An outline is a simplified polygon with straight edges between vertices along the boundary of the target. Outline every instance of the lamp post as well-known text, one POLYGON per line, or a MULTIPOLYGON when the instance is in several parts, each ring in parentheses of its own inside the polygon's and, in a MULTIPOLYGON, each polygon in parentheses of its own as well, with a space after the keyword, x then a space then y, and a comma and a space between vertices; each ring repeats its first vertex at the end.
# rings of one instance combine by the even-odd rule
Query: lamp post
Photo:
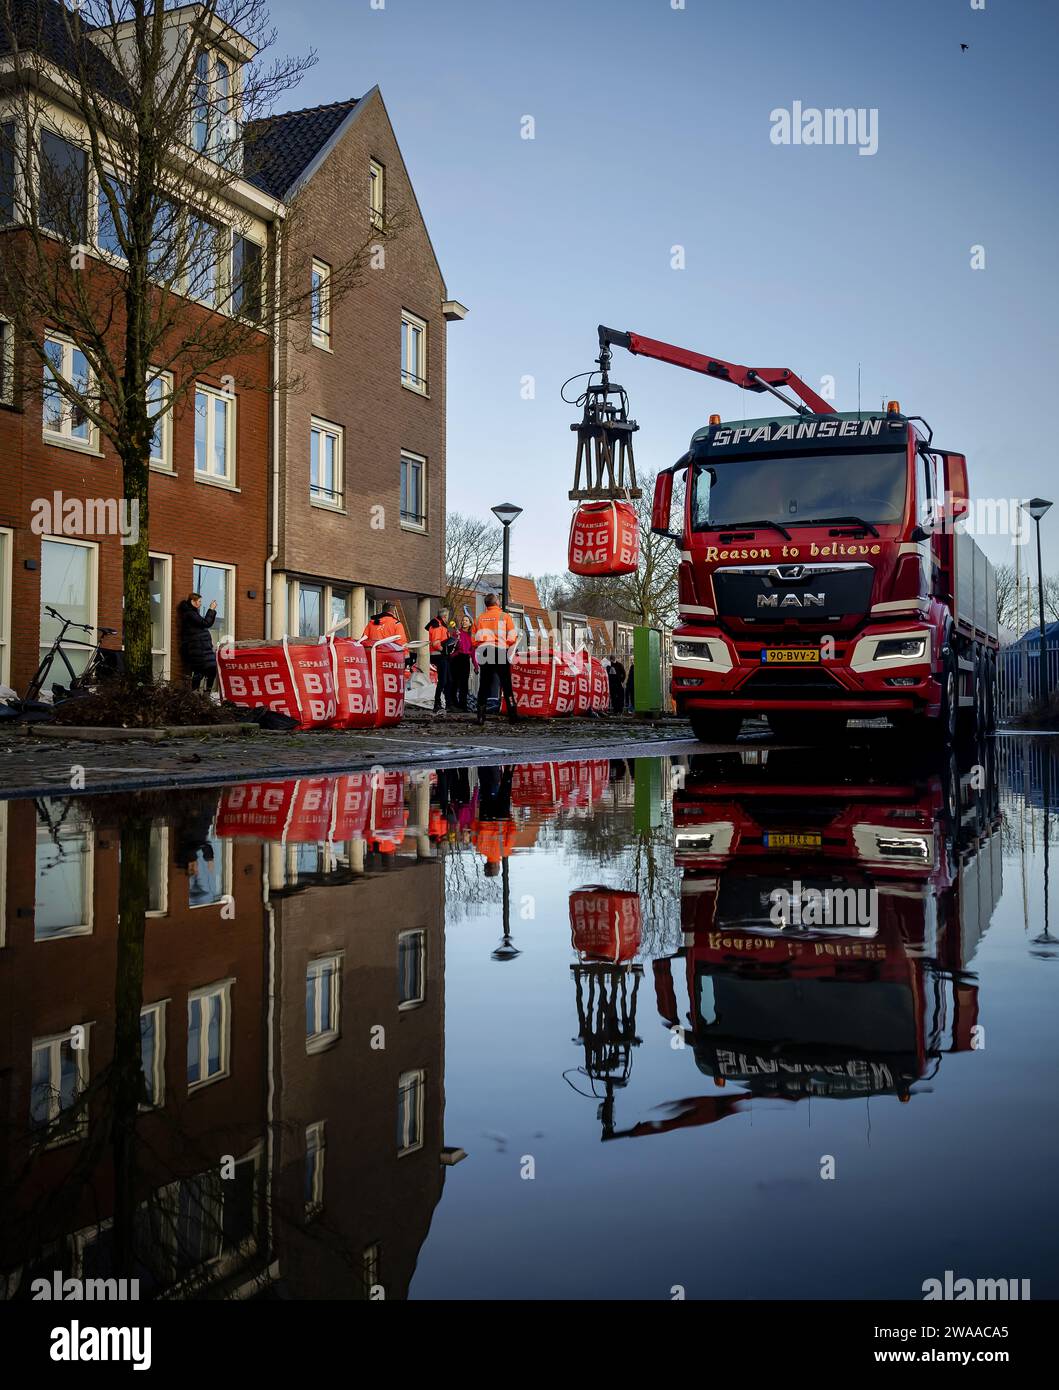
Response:
POLYGON ((512 504, 508 503, 495 506, 491 510, 500 522, 503 528, 502 590, 501 603, 502 608, 506 610, 508 605, 509 593, 510 526, 522 512, 521 508, 512 504))
POLYGON ((1046 708, 1049 698, 1049 677, 1047 659, 1046 629, 1044 611, 1043 573, 1040 530, 1040 521, 1053 504, 1049 501, 1039 497, 1022 504, 1023 509, 1033 518, 1036 526, 1040 644, 1039 669, 1039 696, 1041 708, 1046 708))

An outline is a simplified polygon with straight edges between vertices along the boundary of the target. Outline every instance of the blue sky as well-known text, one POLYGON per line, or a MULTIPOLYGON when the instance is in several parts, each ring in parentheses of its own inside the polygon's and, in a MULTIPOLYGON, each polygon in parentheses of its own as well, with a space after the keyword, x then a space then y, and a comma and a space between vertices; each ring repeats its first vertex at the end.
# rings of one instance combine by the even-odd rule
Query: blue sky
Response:
MULTIPOLYGON (((813 385, 834 375, 837 409, 856 409, 858 362, 865 407, 891 396, 933 423, 936 443, 967 452, 974 495, 1003 498, 1055 492, 1055 410, 1048 410, 1048 385, 1058 376, 1054 71, 1059 8, 1047 0, 987 0, 980 11, 968 0, 686 0, 682 11, 663 0, 389 0, 380 11, 367 0, 272 0, 280 53, 319 50, 320 62, 285 104, 296 107, 348 97, 380 84, 451 294, 470 307, 468 319, 449 328, 448 508, 477 513, 508 499, 526 509, 512 532, 512 567, 517 573, 564 570, 575 411, 558 399, 561 382, 592 365, 597 322, 636 331, 749 365, 791 367, 813 385), (772 110, 802 106, 875 108, 879 151, 866 157, 850 146, 784 146, 770 142, 772 110), (521 399, 522 377, 535 377, 535 400, 521 399), (985 247, 985 268, 971 270, 972 246, 985 247), (524 115, 535 118, 535 139, 519 138, 524 115), (686 269, 670 268, 675 245, 684 247, 686 269)), ((711 411, 728 418, 765 413, 759 397, 617 350, 613 373, 630 391, 641 471, 671 464, 711 411)), ((984 537, 985 549, 998 562, 1013 556, 1007 537, 984 537)), ((1046 569, 1059 558, 1045 521, 1046 569)))

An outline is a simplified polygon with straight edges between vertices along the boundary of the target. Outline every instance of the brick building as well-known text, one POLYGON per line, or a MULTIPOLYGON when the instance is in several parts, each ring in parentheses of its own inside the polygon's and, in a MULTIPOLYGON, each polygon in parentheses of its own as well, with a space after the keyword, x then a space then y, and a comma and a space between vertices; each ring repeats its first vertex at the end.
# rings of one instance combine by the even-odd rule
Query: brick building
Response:
MULTIPOLYGON (((414 639, 442 587, 445 497, 445 323, 467 312, 446 296, 444 283, 378 88, 362 98, 252 122, 245 130, 245 158, 226 192, 231 197, 231 225, 219 228, 222 247, 216 283, 232 286, 248 261, 258 269, 255 326, 238 358, 189 380, 187 398, 171 413, 160 415, 148 489, 155 675, 182 675, 175 606, 190 590, 218 603, 215 641, 230 633, 238 641, 288 633, 312 637, 346 618, 354 636, 382 598, 396 599, 414 639), (332 304, 329 277, 378 228, 401 223, 379 262, 332 304), (283 322, 277 343, 269 313, 274 266, 279 259, 283 298, 299 290, 290 277, 312 276, 303 321, 283 322)), ((23 690, 58 629, 42 609, 48 604, 77 621, 121 630, 123 549, 113 527, 92 529, 92 503, 114 502, 123 495, 121 464, 108 443, 59 399, 51 403, 0 304, 0 682, 23 690), (59 526, 63 503, 82 505, 59 526)), ((85 130, 72 104, 61 106, 61 77, 75 71, 60 0, 19 0, 14 11, 27 17, 22 47, 39 49, 39 71, 48 82, 42 129, 22 131, 17 94, 0 72, 0 124, 28 149, 48 140, 47 154, 67 168, 81 166, 87 274, 100 280, 122 275, 122 263, 110 250, 85 130)), ((18 229, 46 151, 10 168, 0 159, 0 255, 26 234, 18 229)), ((213 82, 222 70, 238 93, 238 71, 254 54, 252 46, 236 33, 213 31, 204 50, 213 82)), ((202 316, 233 310, 222 294, 210 304, 181 296, 180 317, 192 333, 202 316)), ((64 374, 80 369, 77 344, 41 323, 64 374)), ((172 12, 174 24, 193 23, 200 6, 188 5, 172 12)), ((104 44, 95 62, 106 80, 104 44)))
POLYGON ((384 598, 396 601, 412 640, 422 636, 432 602, 444 589, 446 324, 467 312, 447 297, 445 284, 380 92, 374 87, 365 97, 280 115, 253 127, 257 183, 297 209, 285 240, 281 273, 289 297, 293 275, 310 276, 313 291, 302 321, 292 320, 281 328, 280 379, 299 388, 282 392, 278 405, 280 472, 270 619, 271 635, 316 636, 344 620, 355 637, 384 598), (357 285, 332 302, 331 276, 365 246, 372 252, 357 285))

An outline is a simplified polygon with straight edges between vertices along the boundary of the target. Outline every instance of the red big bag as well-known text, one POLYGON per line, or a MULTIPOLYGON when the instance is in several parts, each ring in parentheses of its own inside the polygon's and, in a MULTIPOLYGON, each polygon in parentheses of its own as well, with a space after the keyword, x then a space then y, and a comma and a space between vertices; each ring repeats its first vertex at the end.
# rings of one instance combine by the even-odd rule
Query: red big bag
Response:
POLYGON ((271 841, 283 839, 297 784, 291 780, 285 781, 251 783, 225 788, 222 792, 215 824, 217 835, 224 838, 247 837, 271 841))
POLYGON ((285 637, 281 645, 239 649, 226 653, 222 646, 217 654, 221 698, 239 706, 253 708, 263 706, 297 720, 299 727, 304 729, 329 727, 337 712, 330 654, 326 645, 291 645, 285 637))
POLYGON ((402 645, 390 641, 380 641, 370 645, 368 649, 375 706, 373 726, 378 727, 397 724, 403 718, 406 686, 405 677, 405 651, 402 645))
POLYGON ((345 774, 338 778, 332 802, 332 817, 329 839, 337 843, 364 838, 368 822, 372 799, 372 774, 368 773, 345 774))
POLYGON ((572 892, 569 899, 572 944, 582 960, 609 961, 616 964, 632 959, 639 949, 642 931, 642 916, 639 896, 635 892, 609 889, 597 885, 572 892))
POLYGON ((634 504, 624 501, 585 502, 576 511, 571 522, 568 551, 568 568, 573 574, 586 576, 621 575, 635 572, 639 563, 639 527, 634 504))
POLYGON ((550 656, 530 656, 520 653, 515 658, 512 664, 512 685, 520 716, 528 717, 547 718, 554 716, 555 682, 555 663, 550 656))
POLYGON ((331 637, 328 642, 331 659, 333 681, 336 694, 337 711, 332 727, 343 728, 374 727, 376 722, 376 705, 369 650, 361 641, 331 637))

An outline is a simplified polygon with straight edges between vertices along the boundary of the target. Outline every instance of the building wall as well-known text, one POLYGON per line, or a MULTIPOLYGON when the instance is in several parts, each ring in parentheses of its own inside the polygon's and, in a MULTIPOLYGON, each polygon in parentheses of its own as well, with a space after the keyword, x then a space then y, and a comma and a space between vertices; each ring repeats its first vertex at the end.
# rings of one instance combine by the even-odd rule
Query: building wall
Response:
MULTIPOLYGON (((283 351, 281 379, 302 384, 282 397, 282 433, 285 441, 275 633, 286 619, 283 575, 288 574, 410 596, 437 596, 444 588, 445 354, 444 286, 381 96, 376 91, 362 102, 344 136, 296 196, 293 223, 297 246, 288 265, 304 270, 309 257, 335 267, 345 264, 370 233, 369 168, 373 158, 385 167, 387 215, 403 208, 405 225, 385 247, 385 268, 365 270, 362 284, 332 306, 331 352, 312 344, 308 316, 288 334, 283 351), (310 420, 314 416, 344 428, 344 503, 341 513, 310 503, 310 420), (427 459, 427 532, 403 529, 400 517, 400 461, 402 448, 427 459), (407 389, 401 382, 401 311, 405 308, 427 323, 427 397, 407 389)), ((405 606, 406 617, 415 623, 416 611, 405 606)))

